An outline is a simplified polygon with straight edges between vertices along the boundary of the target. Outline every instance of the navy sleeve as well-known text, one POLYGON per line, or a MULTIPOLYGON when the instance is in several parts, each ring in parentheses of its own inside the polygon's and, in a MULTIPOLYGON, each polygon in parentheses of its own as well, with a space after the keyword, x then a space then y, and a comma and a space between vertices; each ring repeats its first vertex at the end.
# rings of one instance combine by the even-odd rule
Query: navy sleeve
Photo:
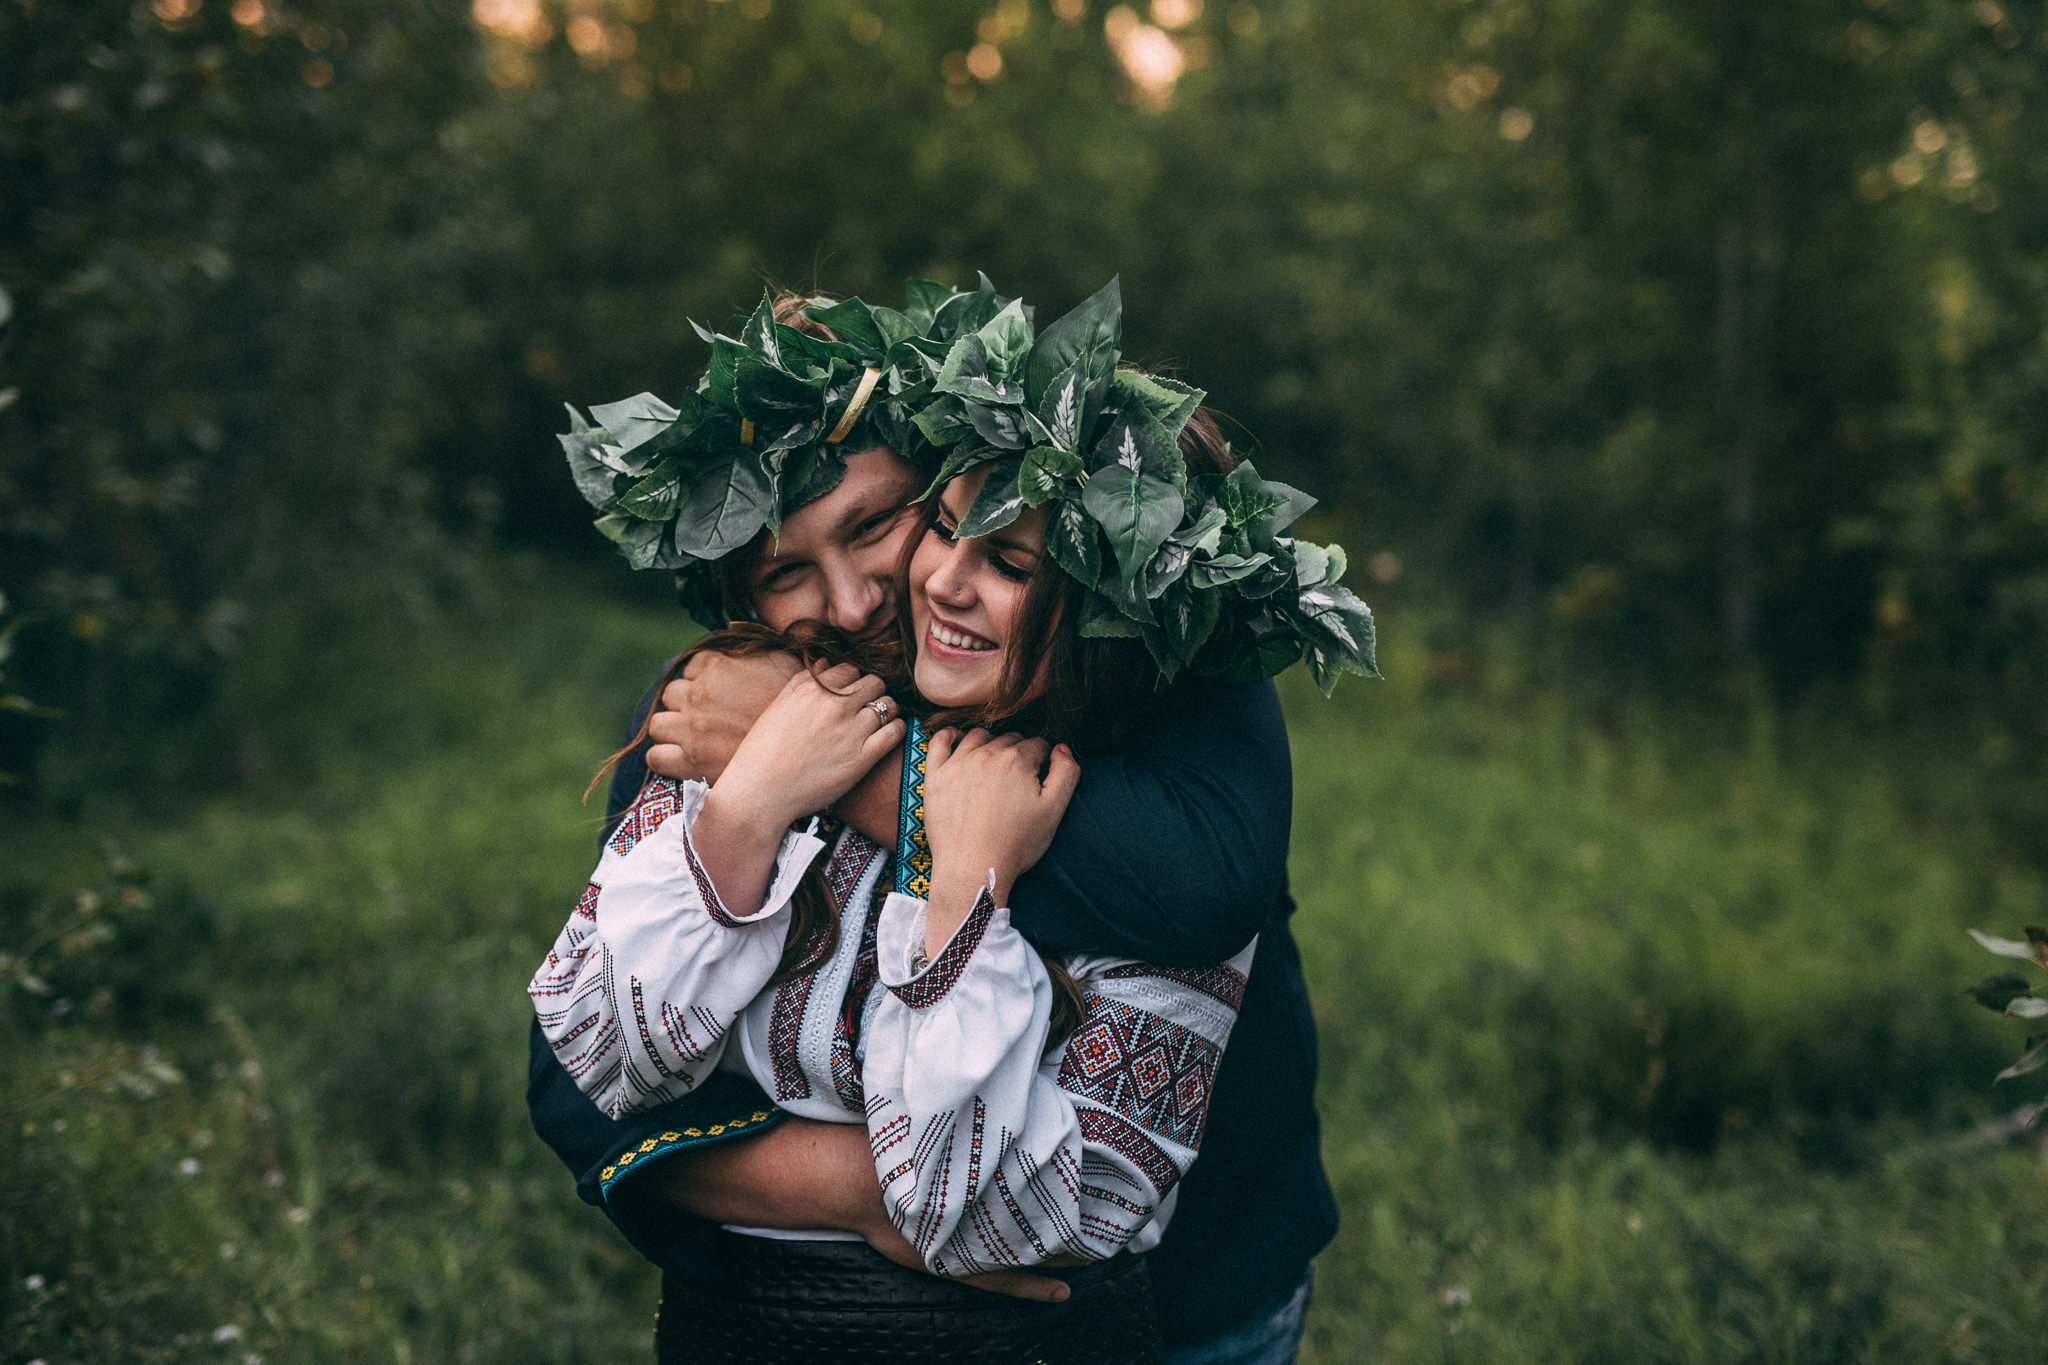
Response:
MULTIPOLYGON (((677 1100, 614 1121, 585 1096, 555 1057, 536 1021, 531 1030, 527 1098, 534 1130, 574 1174, 580 1198, 603 1209, 637 1250, 662 1268, 696 1278, 715 1276, 711 1225, 681 1212, 660 1199, 641 1195, 650 1175, 667 1160, 693 1148, 762 1131, 785 1116, 747 1076, 715 1071, 698 1089, 677 1100)), ((642 745, 620 760, 610 785, 604 837, 608 837, 643 785, 647 772, 642 745)), ((651 690, 639 706, 629 733, 637 733, 656 697, 651 690)))
POLYGON ((1183 685, 1162 696, 1154 714, 1117 756, 1085 758, 1079 787, 1047 855, 1013 888, 1013 922, 1042 953, 1107 952, 1167 965, 1206 966, 1229 958, 1254 936, 1284 886, 1291 812, 1291 769, 1285 727, 1273 685, 1183 685))

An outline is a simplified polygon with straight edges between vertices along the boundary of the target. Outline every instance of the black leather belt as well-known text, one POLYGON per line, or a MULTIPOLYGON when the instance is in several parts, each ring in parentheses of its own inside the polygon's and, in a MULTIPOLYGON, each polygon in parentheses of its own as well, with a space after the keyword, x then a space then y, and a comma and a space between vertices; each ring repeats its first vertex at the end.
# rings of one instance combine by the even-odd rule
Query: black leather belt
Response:
POLYGON ((1060 1304, 1038 1304, 989 1293, 897 1266, 862 1242, 785 1241, 722 1232, 719 1251, 728 1279, 714 1285, 666 1276, 656 1335, 659 1365, 756 1365, 765 1358, 867 1365, 1154 1365, 1163 1358, 1143 1256, 1126 1254, 1076 1269, 1044 1270, 1071 1285, 1071 1298, 1060 1304))

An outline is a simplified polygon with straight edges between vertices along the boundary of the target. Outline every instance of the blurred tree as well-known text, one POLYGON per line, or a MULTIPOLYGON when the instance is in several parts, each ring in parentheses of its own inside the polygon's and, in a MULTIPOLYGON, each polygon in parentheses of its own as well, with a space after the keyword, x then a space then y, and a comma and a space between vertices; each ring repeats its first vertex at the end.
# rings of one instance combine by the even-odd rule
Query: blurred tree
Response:
POLYGON ((2048 581, 2041 335, 2048 183, 2040 20, 1990 0, 1959 8, 1918 0, 1681 0, 999 1, 551 0, 149 0, 126 9, 0 0, 0 193, 0 283, 17 301, 0 426, 0 591, 39 622, 19 637, 23 686, 94 725, 198 696, 243 623, 338 583, 418 600, 460 567, 463 537, 492 526, 515 542, 599 557, 551 440, 562 400, 684 387, 702 354, 683 319, 722 323, 763 281, 893 298, 905 273, 963 280, 974 268, 1055 309, 1124 274, 1134 357, 1179 366, 1263 444, 1265 464, 1331 491, 1323 513, 1410 561, 1472 608, 1556 632, 1586 666, 1646 672, 1671 684, 1759 669, 1786 686, 1871 670, 1900 698, 1992 694, 2011 734, 2048 737, 2048 581))

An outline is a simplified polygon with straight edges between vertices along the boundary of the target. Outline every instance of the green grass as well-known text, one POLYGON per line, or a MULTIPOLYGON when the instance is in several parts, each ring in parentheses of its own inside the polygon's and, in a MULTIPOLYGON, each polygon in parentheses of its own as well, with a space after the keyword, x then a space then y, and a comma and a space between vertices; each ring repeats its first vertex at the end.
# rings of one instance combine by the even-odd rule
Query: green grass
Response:
MULTIPOLYGON (((1988 1092, 2018 1036, 1956 994, 1995 965, 1960 929, 2041 918, 2041 878, 2000 855, 1981 818, 1968 765, 1900 739, 1860 735, 1850 718, 1757 719, 1746 732, 1638 708, 1596 727, 1545 696, 1355 688, 1326 705, 1297 684, 1288 690, 1298 780, 1292 867, 1302 908, 1297 921, 1323 1032, 1325 1147, 1346 1225, 1322 1263, 1310 1356, 1323 1361, 2014 1361, 2048 1354, 2048 1182, 2039 1158, 1975 1139, 1974 1126, 2022 1097, 1988 1092)), ((1422 679, 1429 667, 1395 651, 1392 676, 1422 679)))
MULTIPOLYGON (((1760 718, 1745 730, 1636 703, 1589 717, 1526 687, 1449 689, 1347 684, 1333 704, 1289 684, 1298 778, 1293 858, 1301 937, 1323 1026, 1325 1146, 1346 1224, 1322 1262, 1308 1350, 1314 1361, 2014 1361, 2048 1353, 2048 1175, 2036 1154, 1975 1139, 1975 1125, 2035 1092, 1987 1088, 2018 1036, 1956 993, 1992 966, 1958 931, 2041 919, 2041 877, 1998 851, 1969 762, 1928 743, 1860 735, 1849 717, 1760 718)), ((656 1278, 574 1194, 524 1120, 525 981, 589 869, 596 817, 577 797, 678 628, 673 613, 618 607, 587 587, 538 588, 515 577, 490 613, 430 629, 359 615, 257 640, 218 746, 235 781, 183 803, 97 759, 72 816, 0 827, 0 946, 43 976, 46 996, 8 986, 0 1067, 0 1361, 603 1361, 647 1359, 656 1278), (110 849, 152 874, 145 896, 116 868, 110 849)), ((1388 670, 1399 680, 1431 674, 1396 635, 1388 670)))

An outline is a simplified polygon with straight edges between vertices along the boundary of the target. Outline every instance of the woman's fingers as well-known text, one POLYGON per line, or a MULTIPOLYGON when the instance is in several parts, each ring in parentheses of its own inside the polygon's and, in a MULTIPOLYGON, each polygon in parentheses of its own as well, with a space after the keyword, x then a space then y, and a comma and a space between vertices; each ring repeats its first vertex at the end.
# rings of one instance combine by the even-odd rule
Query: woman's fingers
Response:
POLYGON ((1052 748, 1042 787, 1043 799, 1055 803, 1062 812, 1073 795, 1080 776, 1080 765, 1069 748, 1063 744, 1052 748))
POLYGON ((943 766, 952 756, 961 733, 955 728, 948 727, 933 732, 927 737, 926 764, 928 769, 936 769, 943 766))
POLYGON ((842 696, 855 705, 864 705, 883 695, 887 686, 883 678, 873 674, 859 674, 851 680, 835 689, 842 696))
POLYGON ((953 756, 957 757, 970 753, 991 743, 994 737, 985 729, 977 728, 967 732, 957 740, 952 749, 953 756))

